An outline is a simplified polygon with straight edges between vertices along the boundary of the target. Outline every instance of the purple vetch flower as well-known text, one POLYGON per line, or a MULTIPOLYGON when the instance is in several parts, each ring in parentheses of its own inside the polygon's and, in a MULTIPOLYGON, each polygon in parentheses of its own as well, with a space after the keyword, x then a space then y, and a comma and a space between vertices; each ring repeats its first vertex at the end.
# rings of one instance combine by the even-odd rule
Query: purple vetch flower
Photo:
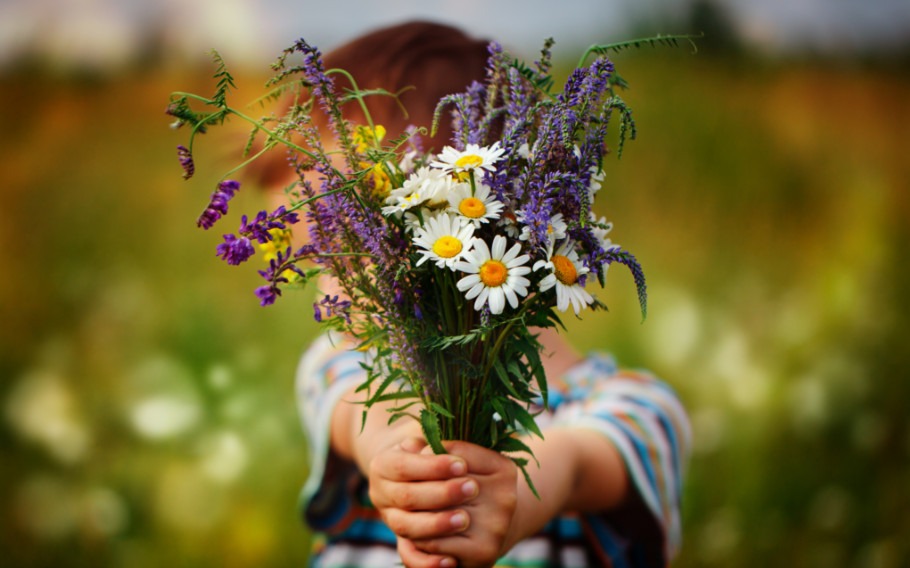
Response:
POLYGON ((209 204, 197 220, 197 226, 207 230, 211 228, 222 216, 227 214, 229 201, 239 189, 240 185, 239 182, 232 180, 224 180, 218 184, 217 189, 212 194, 209 204))
POLYGON ((193 159, 190 150, 186 147, 182 145, 177 145, 177 153, 180 164, 184 171, 183 179, 189 179, 194 175, 195 167, 193 159))
POLYGON ((322 322, 322 310, 324 309, 327 317, 339 316, 343 318, 347 324, 351 324, 350 309, 353 303, 349 300, 340 300, 338 295, 331 296, 327 294, 323 299, 313 304, 314 310, 314 319, 318 322, 322 322))
POLYGON ((268 285, 257 288, 255 291, 256 296, 260 299, 260 305, 264 307, 273 304, 281 293, 280 289, 275 285, 268 285))
POLYGON ((282 205, 270 214, 265 211, 260 211, 251 222, 246 215, 242 215, 239 234, 247 236, 251 239, 254 239, 263 244, 271 241, 272 237, 268 230, 276 228, 279 229, 285 229, 288 224, 296 224, 299 220, 299 215, 295 212, 287 212, 285 206, 282 205))
POLYGON ((249 239, 245 237, 238 237, 232 234, 226 234, 224 237, 224 242, 219 245, 216 250, 217 255, 231 265, 238 265, 247 260, 256 252, 249 239))

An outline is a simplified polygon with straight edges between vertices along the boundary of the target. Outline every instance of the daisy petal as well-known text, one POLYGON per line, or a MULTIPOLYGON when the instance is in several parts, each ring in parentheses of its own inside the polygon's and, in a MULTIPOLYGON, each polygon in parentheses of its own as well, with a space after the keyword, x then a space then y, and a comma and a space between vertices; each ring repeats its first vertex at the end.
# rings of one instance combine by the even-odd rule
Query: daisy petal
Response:
MULTIPOLYGON (((470 288, 480 282, 480 277, 476 274, 471 274, 466 276, 459 280, 456 284, 457 289, 462 292, 470 288)), ((457 266, 455 267, 461 269, 461 268, 457 266)), ((464 263, 457 263, 460 264, 466 264, 464 263)))
POLYGON ((491 288, 489 298, 490 310, 492 314, 499 314, 503 311, 505 303, 504 293, 503 292, 502 287, 491 288))

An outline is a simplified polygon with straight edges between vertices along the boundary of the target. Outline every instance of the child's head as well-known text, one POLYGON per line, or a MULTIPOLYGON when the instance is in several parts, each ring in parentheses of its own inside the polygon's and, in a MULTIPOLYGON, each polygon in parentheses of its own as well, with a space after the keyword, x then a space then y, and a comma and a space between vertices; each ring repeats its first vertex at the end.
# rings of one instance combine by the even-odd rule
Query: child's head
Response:
MULTIPOLYGON (((380 29, 359 37, 325 54, 323 60, 325 69, 340 68, 351 74, 361 90, 380 89, 393 93, 406 89, 397 100, 386 96, 370 96, 365 99, 374 124, 385 126, 388 140, 403 134, 410 125, 430 128, 437 102, 444 96, 462 92, 473 82, 484 79, 488 42, 470 37, 454 27, 428 22, 411 22, 380 29)), ((265 157, 252 172, 265 187, 276 187, 287 181, 290 175, 283 153, 279 151, 265 157)), ((446 120, 441 120, 435 137, 428 140, 427 147, 439 150, 451 140, 452 129, 446 120)), ((365 118, 358 104, 350 103, 342 108, 345 118, 357 124, 365 124, 365 118)), ((342 92, 351 86, 344 76, 335 73, 333 78, 337 92, 342 92)), ((320 117, 314 116, 318 124, 320 117)))
MULTIPOLYGON (((397 137, 410 125, 429 127, 437 103, 444 96, 461 92, 473 81, 484 79, 488 42, 469 37, 459 30, 445 25, 426 22, 413 22, 381 29, 360 37, 326 54, 324 58, 325 68, 341 68, 351 73, 361 89, 381 88, 393 93, 408 88, 399 98, 409 116, 405 117, 400 107, 392 98, 379 96, 368 98, 367 103, 375 123, 384 125, 390 136, 397 137)), ((364 118, 357 105, 348 105, 345 118, 362 123, 364 118)), ((440 131, 434 140, 440 140, 439 147, 447 142, 452 134, 447 124, 440 124, 440 131)), ((341 89, 349 87, 345 78, 336 75, 336 86, 341 89)))

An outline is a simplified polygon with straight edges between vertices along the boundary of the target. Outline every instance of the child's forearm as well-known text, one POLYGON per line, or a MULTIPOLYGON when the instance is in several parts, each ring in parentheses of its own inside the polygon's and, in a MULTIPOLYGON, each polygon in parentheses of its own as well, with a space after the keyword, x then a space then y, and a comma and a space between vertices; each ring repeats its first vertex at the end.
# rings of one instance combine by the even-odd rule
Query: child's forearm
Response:
POLYGON ((563 512, 584 512, 607 511, 619 505, 628 493, 629 481, 622 458, 611 442, 604 436, 596 431, 578 428, 555 428, 544 431, 544 439, 535 438, 525 439, 539 462, 540 468, 532 461, 527 468, 541 499, 534 496, 523 479, 519 479, 518 504, 509 538, 509 546, 538 532, 551 520, 563 512))

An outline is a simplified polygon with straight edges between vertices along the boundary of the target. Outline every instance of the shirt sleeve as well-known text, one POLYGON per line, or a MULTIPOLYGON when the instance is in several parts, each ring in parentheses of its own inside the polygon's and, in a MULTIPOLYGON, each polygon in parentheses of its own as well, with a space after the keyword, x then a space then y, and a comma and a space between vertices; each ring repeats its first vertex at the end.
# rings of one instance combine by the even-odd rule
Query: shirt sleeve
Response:
POLYGON ((364 359, 363 353, 352 349, 352 345, 335 334, 326 334, 317 338, 304 354, 298 366, 295 384, 298 409, 308 443, 310 471, 300 497, 301 512, 312 529, 332 533, 348 514, 351 503, 351 485, 362 477, 354 464, 340 459, 330 449, 330 430, 333 411, 346 392, 365 381, 366 371, 360 366, 364 359))
POLYGON ((691 431, 687 416, 675 392, 665 383, 645 372, 618 370, 610 356, 593 354, 550 387, 558 400, 551 400, 552 424, 593 429, 605 435, 616 447, 623 459, 631 482, 636 491, 629 501, 619 512, 599 516, 598 521, 611 525, 611 529, 624 534, 632 547, 639 545, 642 555, 663 557, 653 563, 662 565, 677 553, 681 539, 680 500, 683 474, 691 444, 691 431))

